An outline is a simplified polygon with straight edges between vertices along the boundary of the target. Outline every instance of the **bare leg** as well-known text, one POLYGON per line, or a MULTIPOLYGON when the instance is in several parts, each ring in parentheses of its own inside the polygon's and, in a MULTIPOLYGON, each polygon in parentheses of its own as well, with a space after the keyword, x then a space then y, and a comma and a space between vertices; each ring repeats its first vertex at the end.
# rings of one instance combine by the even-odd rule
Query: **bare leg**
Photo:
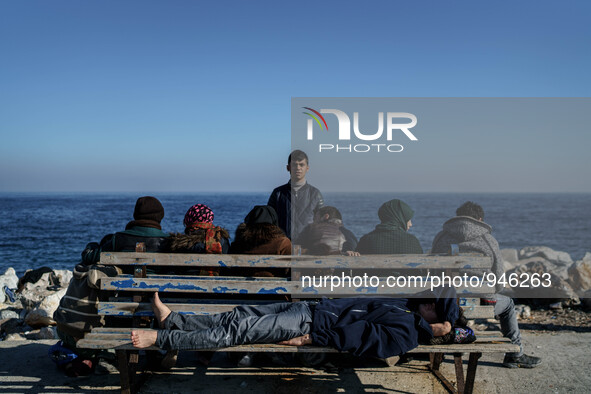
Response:
POLYGON ((166 305, 162 303, 158 296, 158 292, 156 292, 153 297, 152 302, 152 306, 154 313, 156 319, 160 328, 164 328, 164 322, 169 315, 170 315, 171 311, 166 305))
POLYGON ((146 348, 156 344, 157 336, 157 331, 153 330, 133 330, 131 334, 131 340, 134 347, 139 348, 146 348))

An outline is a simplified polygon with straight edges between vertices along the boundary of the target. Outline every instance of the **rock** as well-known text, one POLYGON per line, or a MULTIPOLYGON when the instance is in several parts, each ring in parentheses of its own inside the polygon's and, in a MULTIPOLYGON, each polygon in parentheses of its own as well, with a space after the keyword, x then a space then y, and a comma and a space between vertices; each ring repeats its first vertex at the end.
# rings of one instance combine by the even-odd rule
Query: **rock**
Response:
POLYGON ((13 334, 9 334, 3 339, 6 341, 19 341, 26 340, 25 336, 22 335, 18 333, 11 333, 13 334))
POLYGON ((529 247, 525 247, 519 251, 519 259, 526 259, 532 257, 541 257, 557 265, 565 266, 569 265, 573 263, 571 256, 567 252, 555 251, 549 247, 543 246, 533 246, 529 247))
POLYGON ((10 334, 24 332, 30 329, 24 322, 22 319, 13 318, 8 320, 3 321, 0 327, 0 333, 10 334))
POLYGON ((542 257, 538 256, 519 260, 516 266, 509 270, 504 271, 507 272, 511 271, 520 267, 534 264, 540 264, 544 266, 545 272, 547 272, 555 275, 568 282, 568 277, 567 266, 559 265, 556 264, 551 261, 545 259, 542 257))
POLYGON ((42 327, 37 335, 38 340, 39 339, 58 339, 58 338, 55 327, 42 327))
POLYGON ((12 267, 9 267, 4 274, 0 276, 0 304, 1 304, 8 300, 3 290, 4 286, 8 287, 10 289, 16 289, 18 286, 18 277, 15 271, 12 267))
POLYGON ((20 317, 19 313, 14 311, 10 309, 5 309, 0 311, 0 320, 16 318, 17 319, 21 318, 20 317))
POLYGON ((65 288, 67 288, 73 276, 73 272, 69 270, 54 270, 54 271, 60 282, 60 287, 65 288))
POLYGON ((531 316, 531 310, 530 306, 526 305, 518 304, 519 305, 515 305, 515 308, 518 319, 529 319, 531 316))
POLYGON ((579 294, 581 294, 588 290, 591 290, 591 260, 587 260, 583 259, 576 262, 571 265, 567 270, 569 282, 575 291, 579 294))
POLYGON ((29 282, 25 284, 23 288, 20 292, 21 303, 25 309, 30 309, 35 308, 38 303, 56 292, 47 288, 51 286, 49 276, 54 274, 49 272, 42 275, 40 279, 34 283, 29 282))
POLYGON ((58 307, 61 299, 65 294, 67 289, 63 289, 47 297, 40 302, 38 306, 29 312, 25 318, 25 323, 32 327, 43 327, 56 324, 53 318, 53 314, 58 307))
POLYGON ((538 298, 551 299, 546 302, 567 301, 574 304, 579 303, 579 298, 568 282, 553 272, 555 265, 550 262, 537 257, 526 263, 518 266, 505 274, 509 283, 511 277, 519 279, 519 285, 511 287, 513 297, 524 299, 533 298, 538 298), (533 278, 538 279, 533 282, 533 278))
POLYGON ((591 260, 591 252, 585 252, 587 253, 583 256, 582 260, 584 261, 591 260))
POLYGON ((549 305, 549 308, 553 310, 561 310, 563 309, 562 302, 557 302, 549 305))
POLYGON ((510 263, 517 263, 519 259, 518 255, 518 251, 515 249, 501 249, 501 254, 504 261, 510 263))

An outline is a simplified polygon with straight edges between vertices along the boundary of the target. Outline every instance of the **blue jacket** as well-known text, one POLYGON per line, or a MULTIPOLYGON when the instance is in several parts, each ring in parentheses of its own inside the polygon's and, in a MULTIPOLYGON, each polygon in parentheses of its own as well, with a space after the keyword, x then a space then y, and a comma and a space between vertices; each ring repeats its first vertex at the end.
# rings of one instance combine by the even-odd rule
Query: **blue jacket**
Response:
MULTIPOLYGON (((343 299, 324 299, 315 307, 311 331, 311 336, 313 344, 321 346, 330 346, 342 351, 347 351, 358 356, 370 356, 380 358, 386 358, 403 354, 434 337, 430 326, 419 314, 414 312, 413 307, 417 301, 411 302, 407 299, 395 298, 345 298, 343 299)), ((459 311, 455 298, 438 298, 429 301, 435 301, 439 316, 452 324, 458 319, 459 311)))

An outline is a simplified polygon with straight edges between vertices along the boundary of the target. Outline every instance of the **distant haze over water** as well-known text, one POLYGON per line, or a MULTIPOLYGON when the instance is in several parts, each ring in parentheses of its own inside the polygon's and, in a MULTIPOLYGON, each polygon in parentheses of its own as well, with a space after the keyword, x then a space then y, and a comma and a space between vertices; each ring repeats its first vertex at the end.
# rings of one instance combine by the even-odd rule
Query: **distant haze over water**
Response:
MULTIPOLYGON (((432 240, 446 220, 455 215, 455 209, 468 199, 484 206, 485 221, 493 227, 493 233, 502 248, 517 248, 544 245, 556 250, 568 252, 574 260, 581 259, 586 251, 591 251, 591 194, 500 194, 406 193, 324 193, 326 204, 335 206, 342 212, 345 226, 352 230, 358 238, 372 230, 379 221, 376 212, 382 203, 393 198, 401 198, 415 210, 411 232, 417 236, 424 250, 430 249, 432 240)), ((0 194, 0 274, 12 265, 20 276, 28 269, 48 266, 57 269, 72 269, 79 259, 80 253, 89 241, 99 242, 104 235, 124 229, 127 222, 131 220, 136 199, 145 194, 127 193, 97 194, 74 193, 54 194, 0 194)), ((215 213, 214 224, 227 228, 233 238, 236 227, 253 206, 266 204, 269 193, 168 193, 155 193, 165 207, 165 217, 162 223, 163 231, 183 232, 182 220, 187 209, 193 204, 202 203, 209 205, 215 213)))

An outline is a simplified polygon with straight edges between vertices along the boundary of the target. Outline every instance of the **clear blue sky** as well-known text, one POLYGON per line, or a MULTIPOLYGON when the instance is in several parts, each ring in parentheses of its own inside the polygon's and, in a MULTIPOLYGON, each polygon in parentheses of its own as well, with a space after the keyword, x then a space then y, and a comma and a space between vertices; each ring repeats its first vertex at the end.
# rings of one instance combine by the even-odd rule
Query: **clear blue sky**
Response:
MULTIPOLYGON (((267 190, 287 180, 284 163, 290 150, 290 97, 588 97, 591 85, 591 6, 585 1, 410 2, 406 1, 300 1, 296 2, 258 1, 75 1, 1 1, 0 9, 0 191, 216 191, 267 190)), ((578 136, 560 174, 561 190, 591 192, 587 169, 590 133, 578 136)), ((524 151, 522 164, 527 167, 540 158, 536 151, 524 151)), ((522 189, 515 178, 502 191, 546 191, 522 189)), ((490 161, 491 177, 496 164, 490 161)))

